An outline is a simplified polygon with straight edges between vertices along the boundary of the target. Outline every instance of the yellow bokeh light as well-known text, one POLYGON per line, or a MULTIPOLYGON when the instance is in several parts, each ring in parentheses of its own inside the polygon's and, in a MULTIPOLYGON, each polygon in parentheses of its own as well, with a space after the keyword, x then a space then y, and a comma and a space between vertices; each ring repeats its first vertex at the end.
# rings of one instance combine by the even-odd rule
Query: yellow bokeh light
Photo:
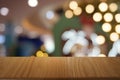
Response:
POLYGON ((118 10, 118 5, 115 3, 111 3, 109 6, 109 10, 112 12, 114 12, 118 10))
POLYGON ((119 35, 120 33, 120 24, 115 26, 115 30, 119 35))
POLYGON ((116 22, 120 23, 120 13, 119 13, 115 15, 115 18, 116 22))
POLYGON ((78 3, 75 1, 71 1, 69 5, 69 8, 73 10, 74 10, 78 7, 78 3))
POLYGON ((115 32, 114 32, 110 34, 110 40, 113 41, 113 42, 118 40, 119 39, 119 35, 115 32))
POLYGON ((37 57, 43 57, 44 55, 42 51, 38 51, 36 54, 37 57))
POLYGON ((100 12, 96 12, 93 16, 93 20, 96 22, 100 22, 102 19, 102 14, 100 12))
POLYGON ((48 57, 48 54, 46 53, 44 53, 44 57, 48 57))
POLYGON ((80 15, 82 12, 82 8, 80 7, 78 7, 72 12, 76 15, 80 15))
POLYGON ((73 17, 73 12, 71 10, 67 10, 65 13, 66 18, 70 19, 71 18, 73 17))
POLYGON ((99 35, 98 37, 97 35, 96 42, 100 45, 101 45, 105 43, 105 37, 101 35, 99 35))
POLYGON ((104 18, 105 21, 107 22, 111 22, 113 19, 113 14, 109 13, 105 13, 104 18))
POLYGON ((111 24, 109 23, 104 23, 102 26, 102 30, 105 32, 110 32, 112 28, 111 24))
POLYGON ((88 14, 90 14, 94 12, 95 8, 92 4, 88 4, 85 9, 88 14))
POLYGON ((100 8, 98 9, 102 12, 106 12, 108 10, 108 6, 107 3, 103 2, 101 2, 98 7, 100 8))

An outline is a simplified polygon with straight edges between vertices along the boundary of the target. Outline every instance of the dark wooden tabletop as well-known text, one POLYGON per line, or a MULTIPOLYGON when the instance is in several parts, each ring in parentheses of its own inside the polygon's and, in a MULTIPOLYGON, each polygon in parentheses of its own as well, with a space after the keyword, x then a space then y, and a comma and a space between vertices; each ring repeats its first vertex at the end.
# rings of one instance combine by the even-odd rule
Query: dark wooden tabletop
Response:
POLYGON ((6 79, 41 79, 83 79, 81 80, 88 79, 92 79, 90 78, 97 79, 118 79, 120 80, 120 58, 89 58, 85 57, 85 58, 64 57, 50 57, 46 58, 30 57, 6 57, 2 58, 1 56, 0 61, 0 78, 3 79, 3 78, 6 79))

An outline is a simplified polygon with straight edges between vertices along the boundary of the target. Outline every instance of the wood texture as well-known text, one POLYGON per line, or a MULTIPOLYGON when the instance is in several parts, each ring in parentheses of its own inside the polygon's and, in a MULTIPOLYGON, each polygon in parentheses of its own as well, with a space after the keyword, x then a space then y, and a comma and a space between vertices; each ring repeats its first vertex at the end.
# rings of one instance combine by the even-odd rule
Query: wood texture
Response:
POLYGON ((104 78, 112 79, 110 78, 120 79, 120 58, 86 58, 88 57, 82 58, 64 57, 54 57, 46 58, 28 57, 7 57, 5 58, 0 58, 0 78, 11 79, 28 79, 32 78, 41 79, 55 79, 59 78, 64 79, 82 79, 95 78, 99 79, 104 78))

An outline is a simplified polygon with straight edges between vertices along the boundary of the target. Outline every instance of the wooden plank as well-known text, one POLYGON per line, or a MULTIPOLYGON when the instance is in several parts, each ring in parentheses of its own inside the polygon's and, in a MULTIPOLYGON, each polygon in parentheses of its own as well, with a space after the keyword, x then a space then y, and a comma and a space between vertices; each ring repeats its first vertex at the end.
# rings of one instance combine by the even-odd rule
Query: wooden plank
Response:
POLYGON ((28 79, 33 78, 50 79, 55 79, 60 78, 64 79, 71 78, 85 79, 90 78, 115 78, 120 79, 120 58, 86 58, 88 57, 83 58, 65 57, 50 57, 46 58, 30 57, 8 57, 4 58, 0 58, 0 78, 11 79, 15 78, 16 79, 23 78, 28 79))

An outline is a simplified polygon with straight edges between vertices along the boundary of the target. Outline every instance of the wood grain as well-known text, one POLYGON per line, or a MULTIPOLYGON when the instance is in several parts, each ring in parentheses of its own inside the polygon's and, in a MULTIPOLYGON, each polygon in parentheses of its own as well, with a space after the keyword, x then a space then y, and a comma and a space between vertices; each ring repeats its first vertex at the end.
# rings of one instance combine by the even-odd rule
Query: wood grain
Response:
POLYGON ((83 58, 65 57, 52 57, 46 58, 28 57, 8 57, 4 58, 0 58, 0 78, 11 79, 28 79, 32 78, 41 79, 55 79, 59 78, 64 79, 89 79, 93 78, 97 79, 102 78, 109 79, 113 78, 118 79, 120 79, 120 58, 86 58, 88 57, 83 58))

